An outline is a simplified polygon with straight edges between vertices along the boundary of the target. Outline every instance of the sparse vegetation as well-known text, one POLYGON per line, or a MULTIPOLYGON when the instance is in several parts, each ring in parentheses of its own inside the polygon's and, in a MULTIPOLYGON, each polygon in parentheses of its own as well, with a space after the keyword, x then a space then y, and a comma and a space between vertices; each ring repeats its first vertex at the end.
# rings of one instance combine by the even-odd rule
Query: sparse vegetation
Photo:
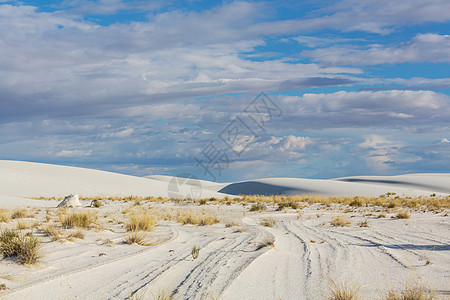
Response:
POLYGON ((260 224, 267 227, 271 227, 271 228, 275 226, 276 224, 276 220, 272 218, 263 218, 260 224))
POLYGON ((368 221, 366 218, 366 220, 359 222, 358 225, 360 227, 369 227, 368 221))
POLYGON ((350 225, 350 221, 346 218, 342 216, 336 216, 338 217, 333 217, 331 221, 331 225, 337 227, 343 227, 348 226, 350 225))
POLYGON ((356 300, 360 299, 358 293, 359 295, 359 288, 351 286, 346 283, 342 284, 338 284, 333 281, 332 282, 332 287, 331 294, 329 298, 331 300, 356 300))
POLYGON ((98 199, 95 199, 91 201, 91 207, 97 208, 101 208, 99 207, 103 206, 103 202, 102 201, 98 199))
POLYGON ((26 210, 24 209, 18 209, 14 211, 11 216, 12 219, 26 218, 30 216, 28 215, 26 210))
POLYGON ((205 226, 203 225, 213 225, 219 223, 219 219, 215 215, 207 214, 206 212, 201 214, 195 214, 190 210, 178 210, 177 213, 176 221, 184 225, 188 224, 205 226))
POLYGON ((158 221, 156 217, 152 215, 150 215, 144 212, 145 213, 137 214, 133 214, 129 216, 129 221, 126 225, 126 227, 127 231, 151 231, 156 226, 157 222, 158 221))
POLYGON ((146 232, 137 231, 133 231, 125 238, 125 242, 130 245, 133 244, 137 244, 142 246, 146 246, 151 245, 145 241, 147 237, 145 233, 146 232))
POLYGON ((402 291, 389 290, 384 300, 431 300, 438 299, 434 295, 431 289, 419 284, 407 284, 402 291))
POLYGON ((267 239, 261 242, 257 245, 256 250, 259 250, 266 247, 273 247, 274 245, 274 241, 270 239, 267 239))
POLYGON ((80 212, 76 213, 72 213, 68 215, 64 215, 60 217, 62 217, 61 223, 64 228, 70 227, 77 227, 88 228, 92 226, 92 224, 96 219, 96 215, 92 213, 84 212, 80 212))
POLYGON ((395 217, 397 219, 409 219, 410 217, 410 215, 408 211, 406 210, 404 211, 398 212, 395 217))
POLYGON ((17 261, 23 264, 35 264, 42 256, 40 240, 32 234, 19 234, 18 232, 6 229, 0 233, 0 251, 4 257, 10 257, 17 256, 17 261))
POLYGON ((191 255, 194 260, 198 258, 200 250, 201 249, 197 246, 193 246, 193 248, 191 250, 191 255))
POLYGON ((8 223, 10 220, 9 212, 8 211, 4 209, 0 209, 0 222, 8 223))
POLYGON ((267 208, 266 207, 263 203, 256 203, 251 206, 249 211, 253 212, 254 211, 263 211, 267 208))

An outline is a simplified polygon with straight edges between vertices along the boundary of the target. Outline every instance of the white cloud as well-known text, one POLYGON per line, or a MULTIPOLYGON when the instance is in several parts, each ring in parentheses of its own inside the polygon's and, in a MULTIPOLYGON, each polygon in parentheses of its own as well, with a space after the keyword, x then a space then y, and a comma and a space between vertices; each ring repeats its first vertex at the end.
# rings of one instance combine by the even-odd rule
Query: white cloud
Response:
POLYGON ((80 157, 89 156, 93 153, 92 152, 91 150, 62 150, 54 154, 58 157, 80 157))
POLYGON ((316 61, 321 62, 322 64, 335 66, 342 65, 367 65, 392 64, 410 62, 450 62, 450 35, 442 35, 431 33, 426 34, 419 34, 414 37, 407 43, 393 47, 386 47, 379 45, 371 46, 365 49, 361 49, 361 47, 349 46, 336 46, 313 50, 303 51, 302 56, 311 57, 316 61))

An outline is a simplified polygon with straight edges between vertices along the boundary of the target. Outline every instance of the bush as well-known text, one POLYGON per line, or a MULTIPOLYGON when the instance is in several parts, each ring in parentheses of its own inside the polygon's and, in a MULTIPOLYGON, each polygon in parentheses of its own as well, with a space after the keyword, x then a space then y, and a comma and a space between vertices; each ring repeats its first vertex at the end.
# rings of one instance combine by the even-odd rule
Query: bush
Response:
POLYGON ((42 256, 41 249, 41 244, 38 238, 32 235, 23 235, 19 236, 20 250, 17 254, 17 259, 20 263, 25 264, 33 264, 37 262, 42 256))
POLYGON ((276 221, 272 218, 263 218, 260 224, 267 227, 274 227, 276 223, 276 221))
POLYGON ((9 257, 16 256, 17 254, 20 250, 20 245, 18 240, 19 236, 17 231, 9 230, 10 229, 6 229, 0 233, 0 250, 1 254, 5 257, 9 257))
POLYGON ((434 295, 431 289, 425 287, 421 285, 415 284, 411 284, 413 285, 406 285, 404 289, 400 291, 389 290, 387 296, 383 299, 386 300, 430 300, 437 299, 434 295))
POLYGON ((192 250, 191 251, 192 258, 194 259, 194 260, 198 258, 200 249, 198 246, 193 246, 192 250))
POLYGON ((1 209, 0 210, 0 222, 3 222, 8 223, 10 221, 10 217, 7 210, 1 209))
POLYGON ((102 205, 103 207, 103 204, 101 200, 95 199, 91 201, 91 207, 100 208, 102 205))
POLYGON ((0 251, 4 257, 10 257, 17 256, 17 261, 23 264, 33 264, 37 262, 42 256, 41 248, 41 244, 37 237, 33 236, 33 234, 26 235, 24 234, 19 234, 14 231, 6 229, 0 233, 0 251))
POLYGON ((129 217, 129 221, 126 225, 127 232, 128 231, 151 231, 157 223, 157 221, 156 217, 151 215, 145 214, 134 214, 129 217))
POLYGON ((331 295, 329 299, 332 300, 355 300, 359 299, 358 292, 358 290, 360 289, 349 286, 346 284, 339 285, 332 281, 332 288, 331 295))
POLYGON ((65 227, 76 227, 89 228, 95 220, 96 219, 95 215, 94 215, 90 213, 85 213, 79 212, 81 213, 73 213, 69 215, 65 216, 62 217, 62 219, 61 224, 65 227))
POLYGON ((410 217, 410 216, 409 212, 405 210, 405 211, 400 212, 399 211, 395 217, 397 219, 409 219, 410 217))
POLYGON ((336 227, 338 226, 345 227, 343 226, 348 226, 350 225, 350 221, 344 217, 340 216, 336 217, 334 217, 331 222, 331 225, 336 227))
POLYGON ((251 213, 253 211, 264 211, 266 208, 264 204, 260 203, 255 203, 257 204, 253 204, 250 209, 251 213))
POLYGON ((150 244, 146 242, 146 235, 144 232, 134 231, 132 233, 125 238, 125 243, 129 244, 129 245, 133 244, 137 244, 142 246, 146 246, 150 245, 150 244))

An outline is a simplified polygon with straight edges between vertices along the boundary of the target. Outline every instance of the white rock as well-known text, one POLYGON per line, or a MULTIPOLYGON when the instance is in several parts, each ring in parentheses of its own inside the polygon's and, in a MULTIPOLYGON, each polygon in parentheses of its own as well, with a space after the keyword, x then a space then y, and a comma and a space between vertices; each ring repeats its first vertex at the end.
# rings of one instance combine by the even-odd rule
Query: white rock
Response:
POLYGON ((81 207, 82 205, 79 200, 79 196, 78 194, 74 194, 74 195, 67 196, 57 207, 81 207))

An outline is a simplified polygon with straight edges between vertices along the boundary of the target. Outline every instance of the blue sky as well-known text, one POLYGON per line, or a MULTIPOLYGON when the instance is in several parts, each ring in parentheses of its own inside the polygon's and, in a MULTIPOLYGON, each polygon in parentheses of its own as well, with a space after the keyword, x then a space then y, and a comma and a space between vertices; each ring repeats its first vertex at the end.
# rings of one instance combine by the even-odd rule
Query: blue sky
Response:
POLYGON ((114 0, 92 1, 0 1, 0 158, 41 162, 94 168, 135 175, 192 173, 196 177, 210 180, 227 181, 269 177, 329 178, 354 175, 391 175, 409 173, 450 171, 450 2, 446 0, 421 1, 417 0, 269 1, 131 1, 114 0))

